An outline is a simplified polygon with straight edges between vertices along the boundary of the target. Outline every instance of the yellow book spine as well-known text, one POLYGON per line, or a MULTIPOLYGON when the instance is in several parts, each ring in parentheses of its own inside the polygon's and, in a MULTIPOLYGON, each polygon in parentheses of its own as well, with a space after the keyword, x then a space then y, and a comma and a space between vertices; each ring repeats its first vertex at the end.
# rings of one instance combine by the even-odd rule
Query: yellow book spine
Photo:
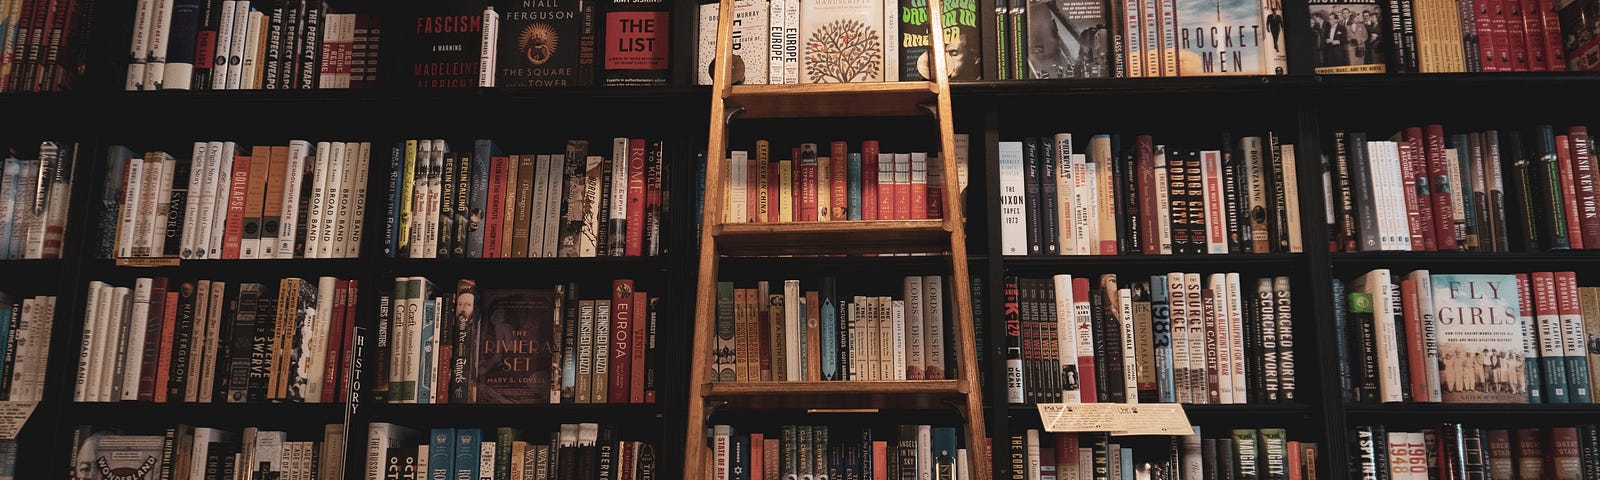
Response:
POLYGON ((767 140, 758 140, 756 144, 757 170, 754 174, 757 184, 757 218, 750 220, 754 222, 766 222, 768 218, 770 201, 768 188, 769 184, 770 146, 767 140))
POLYGON ((786 222, 794 222, 793 187, 792 160, 781 160, 779 168, 779 221, 786 222))
POLYGON ((823 157, 818 157, 817 174, 817 183, 816 188, 818 200, 818 221, 831 221, 831 181, 830 177, 831 167, 830 157, 823 157))
POLYGON ((405 145, 404 160, 402 170, 401 188, 398 208, 399 216, 397 223, 396 239, 399 243, 395 253, 395 257, 408 256, 410 238, 413 189, 413 183, 417 151, 417 140, 406 140, 405 145))

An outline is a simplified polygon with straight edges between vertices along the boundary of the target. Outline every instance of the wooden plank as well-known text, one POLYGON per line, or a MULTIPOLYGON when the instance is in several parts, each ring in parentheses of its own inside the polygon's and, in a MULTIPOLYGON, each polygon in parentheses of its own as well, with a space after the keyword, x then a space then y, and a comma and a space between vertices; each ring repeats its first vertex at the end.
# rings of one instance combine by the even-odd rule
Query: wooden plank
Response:
POLYGON ((723 408, 741 410, 871 409, 930 409, 964 407, 967 394, 981 395, 981 392, 964 392, 962 382, 955 380, 930 380, 926 381, 857 381, 709 383, 702 389, 706 399, 727 402, 723 408))
POLYGON ((949 251, 949 232, 944 221, 936 220, 919 220, 756 223, 730 223, 712 227, 720 254, 735 256, 830 253, 940 253, 949 251))
POLYGON ((874 117, 895 116, 922 116, 930 113, 920 105, 934 105, 938 95, 937 84, 933 82, 915 81, 911 82, 885 82, 829 84, 739 85, 728 90, 726 102, 729 109, 744 108, 739 118, 874 117))

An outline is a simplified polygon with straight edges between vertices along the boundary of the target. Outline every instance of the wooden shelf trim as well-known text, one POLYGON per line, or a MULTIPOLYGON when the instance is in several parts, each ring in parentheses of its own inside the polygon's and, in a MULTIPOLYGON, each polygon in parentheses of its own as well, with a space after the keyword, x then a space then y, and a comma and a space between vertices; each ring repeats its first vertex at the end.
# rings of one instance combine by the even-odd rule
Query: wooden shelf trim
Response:
POLYGON ((745 118, 879 117, 900 116, 920 116, 929 114, 921 105, 930 105, 937 101, 938 93, 937 83, 918 81, 914 82, 898 82, 778 85, 734 85, 723 94, 727 110, 743 109, 737 116, 745 118))
POLYGON ((890 220, 868 221, 756 223, 726 223, 714 226, 712 234, 716 236, 718 253, 725 255, 761 255, 827 253, 893 253, 944 252, 949 250, 951 229, 945 221, 935 220, 890 220))

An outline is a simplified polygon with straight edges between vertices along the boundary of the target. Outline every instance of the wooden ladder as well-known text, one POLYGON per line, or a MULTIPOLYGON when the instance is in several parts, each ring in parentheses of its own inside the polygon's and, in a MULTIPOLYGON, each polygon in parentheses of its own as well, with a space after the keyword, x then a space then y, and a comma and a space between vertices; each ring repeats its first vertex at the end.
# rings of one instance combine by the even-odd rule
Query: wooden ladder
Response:
MULTIPOLYGON (((694 325, 683 479, 708 480, 712 478, 706 425, 715 409, 920 409, 953 408, 964 421, 965 441, 973 480, 989 480, 992 475, 976 355, 961 191, 954 145, 954 134, 943 35, 930 35, 933 80, 878 83, 735 85, 731 73, 731 31, 735 0, 721 0, 713 79, 696 305, 694 325), (955 354, 956 380, 858 381, 711 382, 711 354, 716 335, 718 266, 722 255, 854 254, 869 253, 946 253, 950 264, 950 282, 944 290, 954 299, 949 316, 955 354), (722 186, 726 180, 722 160, 727 156, 729 122, 736 118, 897 117, 931 115, 937 120, 944 196, 943 219, 762 223, 724 223, 722 186)), ((930 32, 943 32, 941 15, 930 14, 930 32)), ((940 0, 928 0, 928 12, 941 12, 940 0)))

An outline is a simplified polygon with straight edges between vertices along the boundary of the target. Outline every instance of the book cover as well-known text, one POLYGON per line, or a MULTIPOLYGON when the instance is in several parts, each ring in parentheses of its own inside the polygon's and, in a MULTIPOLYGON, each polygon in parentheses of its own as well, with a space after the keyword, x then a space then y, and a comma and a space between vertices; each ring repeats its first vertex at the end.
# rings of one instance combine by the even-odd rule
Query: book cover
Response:
MULTIPOLYGON (((978 26, 978 2, 971 0, 955 0, 941 3, 946 61, 946 70, 949 80, 980 80, 983 73, 980 34, 978 26)), ((896 69, 901 80, 928 80, 932 58, 929 54, 932 44, 930 34, 930 19, 926 0, 903 0, 898 3, 898 11, 890 21, 898 21, 899 38, 889 38, 888 42, 898 42, 899 58, 891 60, 891 66, 896 69)))
POLYGON ((608 86, 666 85, 670 73, 671 3, 664 0, 610 0, 606 3, 602 29, 605 41, 602 82, 608 86))
POLYGON ((1112 32, 1109 26, 1109 13, 1104 2, 1090 0, 1060 0, 1056 1, 1029 1, 1026 10, 1027 52, 1028 78, 1105 78, 1111 76, 1108 57, 1112 32))
POLYGON ((586 25, 593 22, 593 5, 577 0, 510 0, 497 5, 501 17, 496 87, 560 87, 587 86, 582 80, 591 77, 584 72, 593 68, 593 50, 581 51, 585 43, 592 44, 593 38, 586 25))
POLYGON ((77 455, 75 464, 80 478, 99 480, 123 479, 130 480, 154 480, 157 476, 159 463, 162 453, 164 438, 158 435, 129 435, 95 434, 83 442, 77 455))
POLYGON ((1436 274, 1431 276, 1440 364, 1440 380, 1444 403, 1528 403, 1526 382, 1513 381, 1524 364, 1522 348, 1522 331, 1518 315, 1521 310, 1515 277, 1508 275, 1484 275, 1436 274))
POLYGON ((1386 73, 1388 31, 1381 25, 1382 11, 1376 0, 1312 0, 1309 6, 1311 31, 1315 37, 1314 46, 1311 50, 1314 71, 1319 74, 1349 74, 1386 73))
POLYGON ((1253 0, 1214 0, 1210 1, 1180 3, 1176 13, 1178 28, 1178 71, 1180 76, 1245 75, 1260 75, 1269 73, 1261 54, 1261 38, 1266 35, 1266 29, 1261 28, 1257 2, 1253 0))
POLYGON ((411 62, 411 73, 415 88, 470 88, 476 86, 479 72, 483 1, 467 0, 427 4, 416 17, 411 56, 407 55, 411 62))
POLYGON ((801 3, 800 21, 801 55, 800 83, 880 82, 884 80, 887 66, 883 56, 884 30, 882 2, 877 0, 827 0, 801 3))
POLYGON ((545 403, 549 401, 549 386, 551 379, 552 330, 560 299, 556 292, 545 290, 491 290, 483 293, 484 314, 474 333, 472 358, 476 361, 474 379, 477 403, 545 403))

